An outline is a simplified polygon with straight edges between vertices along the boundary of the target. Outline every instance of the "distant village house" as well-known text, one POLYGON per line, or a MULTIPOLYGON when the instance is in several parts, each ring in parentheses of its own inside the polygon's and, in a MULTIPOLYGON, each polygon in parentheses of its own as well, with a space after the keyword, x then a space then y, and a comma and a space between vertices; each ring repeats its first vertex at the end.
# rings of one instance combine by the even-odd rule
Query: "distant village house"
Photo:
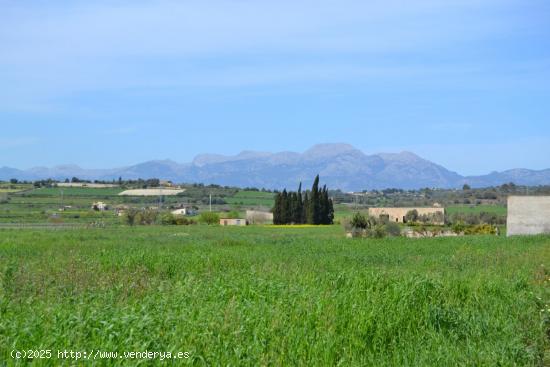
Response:
POLYGON ((246 219, 239 219, 227 218, 223 218, 221 219, 220 220, 220 225, 225 226, 245 226, 248 224, 246 219))
POLYGON ((94 202, 92 205, 92 210, 99 211, 105 211, 109 209, 109 205, 103 202, 94 202))
POLYGON ((190 216, 194 216, 198 214, 197 212, 198 211, 192 208, 186 207, 184 208, 182 208, 171 211, 171 214, 176 215, 190 216))

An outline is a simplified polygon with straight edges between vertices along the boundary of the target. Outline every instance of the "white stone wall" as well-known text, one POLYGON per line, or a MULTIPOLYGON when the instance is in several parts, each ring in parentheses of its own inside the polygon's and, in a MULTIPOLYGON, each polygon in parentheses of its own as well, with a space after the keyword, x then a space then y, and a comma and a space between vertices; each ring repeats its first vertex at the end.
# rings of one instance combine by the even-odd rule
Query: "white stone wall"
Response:
POLYGON ((545 233, 550 233, 550 196, 508 196, 507 233, 508 236, 515 235, 531 235, 545 233))

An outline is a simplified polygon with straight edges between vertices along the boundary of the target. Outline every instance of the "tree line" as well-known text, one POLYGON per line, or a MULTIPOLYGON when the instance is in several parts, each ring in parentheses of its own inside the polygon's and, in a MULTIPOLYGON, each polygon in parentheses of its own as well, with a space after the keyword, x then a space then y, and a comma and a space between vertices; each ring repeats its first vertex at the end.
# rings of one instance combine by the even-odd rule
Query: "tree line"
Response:
POLYGON ((333 202, 328 193, 326 185, 319 189, 319 175, 317 175, 314 181, 311 191, 302 192, 302 184, 300 184, 297 192, 287 192, 286 189, 276 194, 273 211, 274 217, 274 224, 312 224, 316 225, 325 224, 333 224, 334 214, 333 202))

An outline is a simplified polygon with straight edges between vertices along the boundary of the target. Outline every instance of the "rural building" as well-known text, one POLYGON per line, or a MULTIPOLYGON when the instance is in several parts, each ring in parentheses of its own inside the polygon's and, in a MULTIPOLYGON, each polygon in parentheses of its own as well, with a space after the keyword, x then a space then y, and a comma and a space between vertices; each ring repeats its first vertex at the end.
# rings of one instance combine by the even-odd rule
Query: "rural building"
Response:
POLYGON ((197 215, 197 211, 195 209, 186 207, 184 208, 182 208, 174 210, 171 212, 174 216, 175 215, 192 216, 197 215))
POLYGON ((109 209, 108 204, 107 204, 103 202, 94 202, 92 205, 92 210, 99 211, 105 211, 109 209))
POLYGON ((273 223, 273 213, 269 212, 260 211, 252 210, 247 210, 246 213, 246 220, 247 220, 249 224, 262 224, 273 223))
POLYGON ((507 206, 507 235, 531 235, 545 233, 550 233, 550 196, 509 196, 507 206))
POLYGON ((246 226, 247 224, 247 220, 245 219, 235 219, 227 218, 224 218, 220 219, 220 225, 225 226, 246 226))
POLYGON ((389 221, 400 223, 407 223, 405 218, 408 212, 416 210, 419 216, 423 216, 424 215, 429 216, 433 219, 431 221, 433 224, 442 225, 444 224, 444 215, 445 211, 444 208, 438 207, 417 207, 419 208, 411 207, 404 208, 369 208, 369 215, 378 218, 387 217, 389 221))

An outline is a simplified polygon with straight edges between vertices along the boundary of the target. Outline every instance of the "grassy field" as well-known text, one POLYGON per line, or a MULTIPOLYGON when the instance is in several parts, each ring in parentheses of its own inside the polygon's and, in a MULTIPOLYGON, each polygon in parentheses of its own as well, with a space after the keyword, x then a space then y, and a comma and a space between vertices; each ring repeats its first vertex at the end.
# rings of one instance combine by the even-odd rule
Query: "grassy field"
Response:
POLYGON ((8 183, 0 182, 0 194, 5 193, 12 193, 19 192, 32 189, 32 185, 26 184, 12 184, 8 183))
POLYGON ((69 196, 88 197, 106 197, 115 196, 124 191, 124 189, 118 188, 99 188, 77 187, 55 187, 53 188, 41 188, 33 190, 25 194, 27 196, 57 197, 61 197, 61 192, 64 196, 71 197, 69 196))
POLYGON ((23 191, 23 189, 19 189, 15 188, 14 189, 6 188, 0 188, 0 193, 13 193, 23 191))
MULTIPOLYGON (((420 239, 390 238, 382 240, 346 240, 340 226, 284 229, 268 227, 231 228, 199 226, 62 230, 56 231, 0 230, 0 361, 12 361, 9 354, 12 349, 58 349, 118 351, 189 351, 189 363, 200 365, 365 365, 388 366, 405 365, 428 366, 472 365, 533 366, 549 363, 547 334, 550 323, 550 236, 508 238, 476 236, 457 238, 420 239)), ((132 360, 102 360, 99 365, 136 365, 132 360)), ((55 365, 62 363, 55 359, 42 364, 55 365)))
POLYGON ((274 193, 255 191, 238 191, 234 196, 225 198, 225 200, 228 204, 237 205, 244 205, 261 206, 265 207, 272 208, 274 204, 274 193))
POLYGON ((481 212, 493 213, 499 215, 507 215, 507 209, 505 206, 491 205, 452 205, 454 206, 449 206, 445 208, 447 214, 462 213, 470 213, 477 214, 481 212))

